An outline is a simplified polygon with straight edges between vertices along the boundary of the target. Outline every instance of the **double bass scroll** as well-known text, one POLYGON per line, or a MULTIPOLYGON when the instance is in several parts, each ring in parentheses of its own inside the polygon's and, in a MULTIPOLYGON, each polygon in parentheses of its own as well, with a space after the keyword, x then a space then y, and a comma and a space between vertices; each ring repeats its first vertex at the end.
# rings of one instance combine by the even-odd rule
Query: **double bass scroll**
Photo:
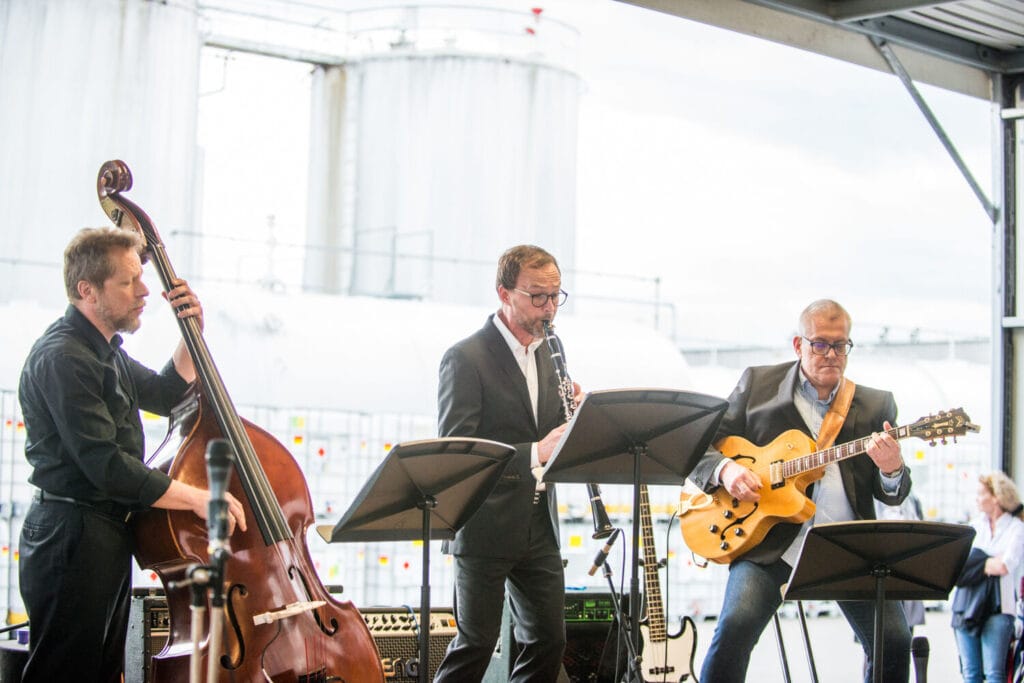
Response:
MULTIPOLYGON (((174 456, 160 459, 170 477, 196 487, 208 488, 205 460, 206 443, 219 437, 227 440, 236 456, 235 469, 227 488, 242 504, 249 529, 237 529, 230 538, 231 556, 224 569, 225 591, 223 649, 210 653, 208 640, 202 648, 203 669, 212 657, 217 683, 268 681, 275 683, 382 682, 385 676, 375 643, 361 615, 352 604, 334 599, 318 579, 305 542, 306 532, 314 519, 309 491, 300 468, 287 449, 268 432, 238 416, 194 316, 177 319, 198 376, 196 398, 183 418, 172 417, 172 426, 178 425, 182 442, 174 456)), ((133 527, 139 564, 156 572, 165 588, 170 616, 169 636, 163 651, 152 658, 151 676, 156 683, 188 682, 191 647, 190 592, 184 581, 190 564, 208 564, 206 525, 190 511, 155 509, 134 515, 133 527)), ((146 213, 123 195, 133 186, 130 170, 122 161, 108 161, 100 168, 96 190, 102 207, 115 226, 139 232, 166 292, 177 278, 158 232, 146 213)))

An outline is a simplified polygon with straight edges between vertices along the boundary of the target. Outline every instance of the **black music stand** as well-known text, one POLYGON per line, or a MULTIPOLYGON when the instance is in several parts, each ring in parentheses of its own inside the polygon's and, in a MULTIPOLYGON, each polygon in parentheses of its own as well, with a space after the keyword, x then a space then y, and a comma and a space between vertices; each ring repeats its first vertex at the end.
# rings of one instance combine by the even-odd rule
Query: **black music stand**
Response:
POLYGON ((441 438, 396 444, 375 471, 337 524, 319 526, 317 530, 327 542, 423 540, 423 565, 420 611, 418 681, 426 683, 429 660, 430 598, 429 555, 430 539, 453 539, 455 534, 475 512, 494 488, 515 452, 513 447, 499 442, 470 438, 441 438))
POLYGON ((969 526, 933 522, 892 520, 876 521, 869 520, 816 525, 808 531, 784 594, 785 600, 876 600, 872 655, 873 682, 882 682, 884 607, 884 600, 946 600, 968 556, 975 531, 969 526))
POLYGON ((630 595, 628 604, 631 669, 635 678, 642 680, 638 668, 640 600, 639 586, 640 484, 682 484, 709 446, 728 404, 721 399, 703 394, 665 389, 626 389, 597 391, 586 394, 544 469, 542 482, 633 484, 633 522, 630 595))

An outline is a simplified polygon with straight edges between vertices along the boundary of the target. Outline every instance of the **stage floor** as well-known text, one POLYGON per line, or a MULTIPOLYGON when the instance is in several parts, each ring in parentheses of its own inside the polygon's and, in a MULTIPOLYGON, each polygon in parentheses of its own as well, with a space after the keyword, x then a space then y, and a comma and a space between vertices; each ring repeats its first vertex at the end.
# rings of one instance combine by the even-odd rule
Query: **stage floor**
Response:
MULTIPOLYGON (((837 611, 835 615, 807 618, 808 631, 819 679, 823 683, 863 683, 863 653, 846 621, 837 611)), ((948 612, 927 611, 925 624, 914 629, 914 636, 928 636, 930 649, 928 683, 961 683, 956 646, 948 612)), ((748 680, 760 683, 784 683, 774 628, 769 625, 752 654, 748 680)), ((792 683, 805 683, 811 681, 798 618, 792 617, 781 620, 792 683)), ((698 674, 713 633, 715 621, 697 623, 698 642, 695 666, 698 674)), ((911 683, 915 679, 911 671, 911 683)))

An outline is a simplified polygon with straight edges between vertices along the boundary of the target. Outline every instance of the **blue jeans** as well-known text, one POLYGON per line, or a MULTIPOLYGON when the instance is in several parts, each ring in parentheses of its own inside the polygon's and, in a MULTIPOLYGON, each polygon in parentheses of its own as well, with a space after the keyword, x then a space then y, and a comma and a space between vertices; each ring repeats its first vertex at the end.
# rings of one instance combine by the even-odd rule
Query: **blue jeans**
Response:
POLYGON ((954 629, 960 660, 961 674, 965 683, 997 682, 1001 683, 1006 680, 1006 664, 1009 645, 1014 631, 1013 615, 999 614, 989 617, 979 631, 971 632, 965 629, 954 629))
MULTIPOLYGON (((765 566, 739 559, 731 564, 723 605, 713 637, 703 664, 700 679, 703 683, 740 683, 746 679, 750 655, 764 629, 781 604, 780 586, 788 580, 791 568, 781 560, 765 566)), ((911 635, 900 602, 887 600, 884 605, 883 662, 885 683, 905 683, 909 680, 911 635)), ((869 682, 873 680, 872 653, 875 608, 874 601, 843 601, 837 603, 864 649, 868 664, 864 680, 869 682)))

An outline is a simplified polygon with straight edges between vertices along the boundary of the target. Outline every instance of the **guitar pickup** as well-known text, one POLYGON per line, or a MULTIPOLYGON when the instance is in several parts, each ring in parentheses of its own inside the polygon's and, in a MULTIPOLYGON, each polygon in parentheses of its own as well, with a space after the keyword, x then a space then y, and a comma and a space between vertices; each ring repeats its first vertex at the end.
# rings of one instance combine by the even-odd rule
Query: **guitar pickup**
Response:
POLYGON ((769 464, 769 481, 772 489, 777 489, 783 487, 785 484, 785 480, 783 472, 783 466, 785 461, 781 460, 777 460, 769 464))

